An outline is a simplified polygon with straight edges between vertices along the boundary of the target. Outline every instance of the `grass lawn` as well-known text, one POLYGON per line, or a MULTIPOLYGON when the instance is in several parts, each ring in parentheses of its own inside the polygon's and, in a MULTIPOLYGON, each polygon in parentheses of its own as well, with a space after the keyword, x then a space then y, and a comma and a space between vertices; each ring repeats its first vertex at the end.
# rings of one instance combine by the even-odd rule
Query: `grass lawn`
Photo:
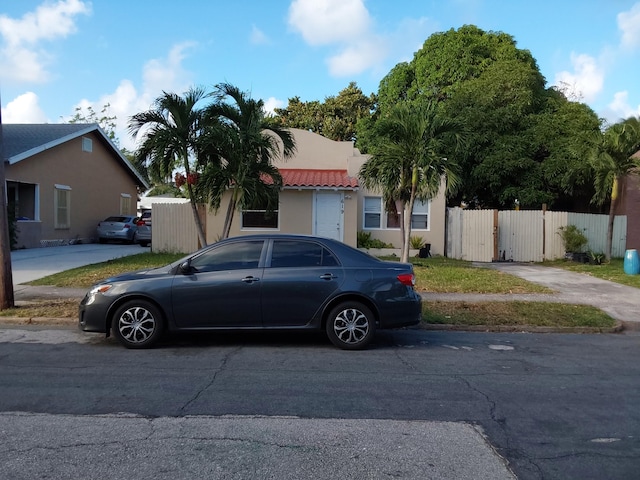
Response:
MULTIPOLYGON (((537 302, 425 302, 423 304, 423 321, 430 324, 505 326, 550 326, 611 328, 615 321, 599 310, 590 306, 537 302)), ((416 289, 423 292, 450 293, 486 293, 503 294, 552 293, 547 288, 498 271, 474 266, 469 262, 441 257, 434 257, 425 259, 411 258, 417 278, 416 289)), ((181 254, 158 254, 146 252, 131 256, 73 269, 30 282, 31 285, 50 285, 62 287, 88 288, 98 281, 120 273, 165 265, 181 258, 181 254)), ((0 312, 0 316, 41 317, 77 317, 78 300, 61 299, 56 301, 43 301, 0 312)), ((615 260, 609 265, 600 266, 576 264, 564 261, 546 263, 546 265, 569 269, 640 288, 640 276, 631 277, 623 273, 622 261, 615 260)))

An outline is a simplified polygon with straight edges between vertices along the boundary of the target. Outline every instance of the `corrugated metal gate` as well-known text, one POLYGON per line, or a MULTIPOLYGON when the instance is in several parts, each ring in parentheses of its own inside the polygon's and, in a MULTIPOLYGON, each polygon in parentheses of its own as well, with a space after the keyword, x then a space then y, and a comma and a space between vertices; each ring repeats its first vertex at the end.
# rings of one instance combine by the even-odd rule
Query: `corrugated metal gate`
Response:
MULTIPOLYGON (((447 255, 452 258, 483 262, 500 261, 535 262, 562 258, 565 252, 558 230, 561 226, 575 225, 583 231, 588 240, 588 249, 597 252, 605 252, 608 215, 579 214, 566 212, 530 211, 465 210, 458 208, 450 208, 447 213, 447 255)), ((615 220, 612 250, 612 256, 621 257, 625 254, 627 216, 617 216, 615 220)))

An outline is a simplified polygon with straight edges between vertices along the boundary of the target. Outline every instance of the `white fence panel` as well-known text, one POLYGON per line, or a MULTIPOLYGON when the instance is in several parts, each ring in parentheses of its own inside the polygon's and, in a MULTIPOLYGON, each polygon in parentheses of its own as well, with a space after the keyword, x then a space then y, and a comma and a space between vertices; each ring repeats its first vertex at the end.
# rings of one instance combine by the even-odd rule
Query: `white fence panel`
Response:
MULTIPOLYGON (((608 215, 582 214, 563 212, 515 210, 498 212, 497 240, 498 258, 494 260, 494 210, 464 210, 457 207, 448 209, 447 224, 447 255, 451 258, 485 262, 495 261, 538 262, 563 258, 565 253, 563 243, 558 231, 561 226, 574 225, 583 230, 589 241, 587 248, 597 253, 605 251, 608 215)), ((626 245, 627 216, 617 216, 615 220, 612 248, 612 257, 624 257, 626 245)))
MULTIPOLYGON (((592 251, 600 253, 605 252, 606 247, 608 224, 608 215, 595 215, 575 213, 568 214, 568 224, 574 225, 579 229, 583 231, 588 240, 587 248, 592 251)), ((612 243, 612 257, 624 257, 626 245, 627 216, 615 216, 612 243)))
POLYGON ((463 210, 462 215, 462 252, 461 259, 472 261, 489 262, 493 261, 494 247, 494 210, 463 210))
POLYGON ((190 203, 176 204, 165 204, 155 203, 152 209, 152 248, 154 252, 190 253, 198 250, 198 237, 190 203))
POLYGON ((463 227, 462 217, 463 209, 456 207, 447 209, 447 216, 446 237, 445 241, 446 247, 446 256, 450 258, 461 259, 462 257, 462 225, 463 227))
POLYGON ((545 222, 544 251, 544 260, 551 260, 563 258, 565 253, 563 242, 559 234, 559 228, 568 224, 568 212, 556 212, 546 211, 544 216, 545 222))
POLYGON ((544 237, 543 232, 544 228, 542 211, 519 211, 510 210, 499 212, 498 220, 499 244, 498 242, 499 259, 520 262, 539 262, 543 260, 543 247, 544 237))

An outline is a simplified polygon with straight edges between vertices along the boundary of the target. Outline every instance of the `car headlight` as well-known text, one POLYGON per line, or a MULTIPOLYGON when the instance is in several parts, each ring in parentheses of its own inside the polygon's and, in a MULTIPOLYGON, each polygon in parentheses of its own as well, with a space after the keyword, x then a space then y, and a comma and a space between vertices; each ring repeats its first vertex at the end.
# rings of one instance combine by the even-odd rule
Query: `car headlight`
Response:
POLYGON ((103 294, 112 288, 113 285, 109 284, 101 284, 95 286, 91 288, 87 295, 87 300, 86 304, 90 304, 94 302, 96 295, 101 294, 103 294))

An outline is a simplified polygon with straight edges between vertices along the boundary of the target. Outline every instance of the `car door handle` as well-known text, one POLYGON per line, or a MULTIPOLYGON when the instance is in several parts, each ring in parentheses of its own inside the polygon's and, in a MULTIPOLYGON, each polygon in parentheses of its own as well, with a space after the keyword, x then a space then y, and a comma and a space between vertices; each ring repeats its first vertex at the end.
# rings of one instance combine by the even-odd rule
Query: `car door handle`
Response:
POLYGON ((260 278, 251 276, 247 276, 241 280, 242 282, 251 284, 252 283, 257 282, 261 279, 260 278))
POLYGON ((332 280, 338 278, 338 277, 332 274, 328 273, 320 276, 321 279, 326 280, 332 280))

